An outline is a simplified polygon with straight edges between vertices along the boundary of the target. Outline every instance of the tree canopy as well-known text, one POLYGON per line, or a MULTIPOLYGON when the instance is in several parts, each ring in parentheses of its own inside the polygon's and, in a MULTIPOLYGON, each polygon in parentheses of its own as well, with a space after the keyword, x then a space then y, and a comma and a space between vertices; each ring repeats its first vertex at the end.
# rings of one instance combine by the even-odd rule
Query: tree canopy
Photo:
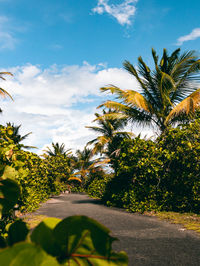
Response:
POLYGON ((139 91, 135 90, 123 90, 113 85, 101 88, 102 93, 106 91, 116 95, 117 101, 108 100, 99 107, 106 107, 114 110, 113 114, 105 115, 113 118, 126 119, 132 122, 143 125, 152 125, 157 127, 162 133, 168 126, 173 125, 177 122, 184 121, 188 115, 192 115, 200 106, 200 89, 198 89, 197 85, 200 78, 200 59, 195 51, 187 51, 181 54, 180 49, 177 49, 169 55, 166 49, 163 50, 163 54, 160 60, 154 49, 152 49, 152 55, 154 64, 154 68, 151 70, 140 56, 138 59, 138 66, 134 67, 128 60, 123 63, 124 67, 137 81, 139 85, 139 91))

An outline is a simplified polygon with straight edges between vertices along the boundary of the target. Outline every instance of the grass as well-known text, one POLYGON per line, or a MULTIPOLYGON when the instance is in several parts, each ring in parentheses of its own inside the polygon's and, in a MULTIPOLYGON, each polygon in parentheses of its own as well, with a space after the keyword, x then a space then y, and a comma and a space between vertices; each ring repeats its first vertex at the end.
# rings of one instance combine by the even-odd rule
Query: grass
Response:
POLYGON ((200 215, 195 214, 191 213, 186 213, 168 212, 148 212, 144 214, 151 216, 155 216, 162 220, 166 220, 170 222, 170 223, 179 224, 183 225, 186 229, 193 230, 200 234, 200 215))

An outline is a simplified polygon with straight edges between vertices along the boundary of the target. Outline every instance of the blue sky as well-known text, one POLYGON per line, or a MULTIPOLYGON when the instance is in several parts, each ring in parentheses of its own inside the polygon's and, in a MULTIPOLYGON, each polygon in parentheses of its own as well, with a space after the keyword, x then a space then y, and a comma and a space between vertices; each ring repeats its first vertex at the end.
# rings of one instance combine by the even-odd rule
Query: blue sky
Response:
MULTIPOLYGON (((84 127, 92 121, 96 106, 102 102, 105 96, 99 94, 99 87, 111 83, 124 88, 137 88, 137 84, 122 68, 122 63, 126 58, 136 65, 138 56, 142 55, 147 63, 151 66, 151 55, 150 50, 153 46, 160 54, 165 46, 170 52, 180 46, 183 50, 194 49, 199 51, 200 43, 200 25, 199 18, 200 2, 196 0, 190 1, 170 0, 166 1, 152 0, 56 0, 41 0, 37 2, 30 0, 0 0, 0 69, 12 71, 15 78, 9 78, 0 85, 7 89, 13 96, 16 101, 0 100, 4 113, 1 117, 4 123, 9 121, 22 124, 24 132, 32 131, 33 133, 27 141, 32 144, 42 148, 53 141, 65 142, 69 146, 75 149, 82 147, 93 135, 84 127)), ((135 131, 142 130, 134 128, 135 131)))

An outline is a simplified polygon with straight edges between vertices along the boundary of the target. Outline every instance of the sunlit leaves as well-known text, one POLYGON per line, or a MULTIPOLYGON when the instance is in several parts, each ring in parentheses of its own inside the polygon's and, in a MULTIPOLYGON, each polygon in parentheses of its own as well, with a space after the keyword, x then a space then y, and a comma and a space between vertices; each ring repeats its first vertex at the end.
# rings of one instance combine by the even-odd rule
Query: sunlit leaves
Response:
POLYGON ((198 109, 200 104, 199 91, 197 88, 197 83, 200 79, 200 60, 194 50, 180 54, 180 49, 176 49, 170 56, 165 48, 164 51, 159 63, 159 58, 154 50, 152 48, 152 54, 155 65, 155 69, 150 69, 145 63, 141 57, 138 58, 138 68, 134 67, 130 62, 126 61, 124 63, 124 68, 138 81, 140 93, 134 88, 131 90, 122 90, 114 86, 110 86, 101 88, 102 93, 107 91, 115 95, 118 101, 112 101, 108 100, 99 107, 112 108, 116 118, 120 118, 120 116, 134 123, 146 125, 152 125, 157 127, 162 133, 169 125, 175 125, 178 120, 178 122, 187 120, 187 116, 194 113, 198 109))
POLYGON ((31 237, 32 241, 39 245, 49 254, 56 257, 61 264, 68 265, 127 265, 127 257, 124 252, 116 253, 112 251, 112 242, 116 239, 109 235, 109 230, 105 227, 94 220, 85 216, 72 216, 60 221, 50 218, 39 224, 33 232, 31 237))
POLYGON ((40 247, 32 243, 26 243, 22 242, 24 243, 19 243, 10 248, 7 248, 0 251, 0 261, 2 265, 11 266, 21 266, 25 265, 34 266, 58 266, 59 264, 56 260, 56 259, 51 256, 47 255, 40 247))

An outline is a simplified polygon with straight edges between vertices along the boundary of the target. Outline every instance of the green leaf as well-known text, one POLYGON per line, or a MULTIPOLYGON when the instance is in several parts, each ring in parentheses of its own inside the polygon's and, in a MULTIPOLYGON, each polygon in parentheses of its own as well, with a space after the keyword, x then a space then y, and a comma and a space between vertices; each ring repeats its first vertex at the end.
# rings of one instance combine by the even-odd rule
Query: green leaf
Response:
POLYGON ((60 219, 54 218, 47 218, 36 227, 33 232, 31 236, 31 240, 35 243, 39 245, 48 253, 54 256, 56 256, 60 251, 60 246, 57 244, 53 234, 53 229, 60 221, 60 219))
POLYGON ((52 257, 46 254, 40 247, 35 245, 31 243, 19 243, 17 244, 16 244, 12 247, 7 248, 0 251, 0 259, 1 265, 10 266, 39 266, 57 266, 59 265, 55 258, 52 257))
POLYGON ((6 214, 14 207, 17 202, 20 195, 20 188, 19 186, 14 180, 10 179, 6 179, 4 180, 0 180, 0 219, 2 214, 6 214))
POLYGON ((11 178, 9 179, 14 179, 18 176, 18 172, 11 166, 8 166, 8 165, 4 168, 4 172, 2 176, 1 177, 2 179, 11 178))
POLYGON ((18 242, 23 241, 25 240, 29 231, 27 227, 26 223, 20 220, 17 220, 19 221, 15 221, 9 228, 8 233, 8 243, 10 246, 18 242))
POLYGON ((112 237, 109 234, 109 229, 108 229, 96 221, 88 217, 84 216, 72 216, 67 218, 62 221, 55 227, 54 232, 55 237, 57 241, 61 247, 61 254, 59 254, 58 260, 62 262, 66 261, 67 265, 127 265, 128 260, 126 254, 122 252, 118 253, 112 252, 112 242, 117 239, 112 237))

